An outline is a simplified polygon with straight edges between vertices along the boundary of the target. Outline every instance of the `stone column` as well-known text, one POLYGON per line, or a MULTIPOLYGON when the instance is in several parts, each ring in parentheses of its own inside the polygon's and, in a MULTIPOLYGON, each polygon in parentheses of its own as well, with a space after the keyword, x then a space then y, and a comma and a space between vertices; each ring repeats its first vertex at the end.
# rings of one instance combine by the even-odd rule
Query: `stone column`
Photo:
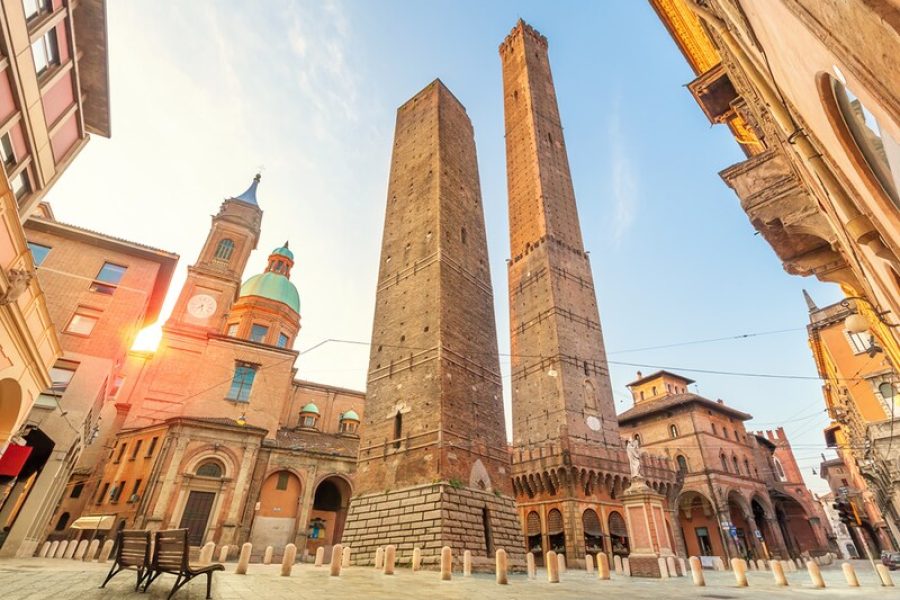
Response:
POLYGON ((770 554, 779 556, 783 559, 790 558, 785 541, 783 537, 781 529, 776 517, 768 515, 766 515, 765 522, 769 535, 767 539, 770 554))
MULTIPOLYGON (((223 527, 222 538, 218 543, 227 544, 237 544, 239 541, 236 534, 237 526, 240 521, 239 516, 240 509, 246 499, 247 503, 255 500, 246 497, 257 453, 259 447, 245 447, 237 475, 232 484, 233 490, 231 501, 223 527)), ((248 531, 252 526, 252 522, 245 525, 248 531)))
POLYGON ((670 521, 672 533, 675 554, 681 557, 687 557, 686 545, 682 534, 682 530, 680 522, 680 516, 677 507, 673 508, 669 508, 668 512, 670 517, 670 521))
POLYGON ((173 440, 175 446, 168 464, 168 468, 160 472, 163 480, 158 497, 156 501, 151 514, 146 520, 146 528, 152 530, 158 530, 162 527, 162 523, 172 494, 176 491, 176 483, 180 483, 181 475, 179 467, 184 455, 189 440, 182 437, 177 437, 173 440))
POLYGON ((306 556, 308 532, 307 526, 309 522, 312 508, 317 478, 317 470, 315 466, 310 466, 306 474, 305 480, 306 484, 300 504, 297 531, 294 541, 297 548, 298 554, 301 558, 306 556))

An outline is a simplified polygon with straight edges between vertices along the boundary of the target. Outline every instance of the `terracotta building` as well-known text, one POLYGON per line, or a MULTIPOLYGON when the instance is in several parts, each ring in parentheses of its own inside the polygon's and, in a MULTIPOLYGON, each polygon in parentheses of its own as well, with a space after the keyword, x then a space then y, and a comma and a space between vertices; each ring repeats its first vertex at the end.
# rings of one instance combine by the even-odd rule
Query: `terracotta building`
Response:
POLYGON ((398 109, 379 275, 367 387, 367 408, 361 436, 356 496, 352 502, 346 542, 354 548, 355 561, 372 561, 377 546, 394 543, 405 560, 419 545, 425 564, 437 564, 444 544, 470 550, 475 567, 492 567, 496 548, 505 548, 514 562, 524 562, 511 486, 492 291, 473 128, 463 106, 440 80, 435 80, 398 109))
POLYGON ((32 451, 0 509, 0 520, 11 529, 0 551, 0 555, 29 556, 43 539, 45 525, 64 492, 64 488, 79 463, 97 439, 102 410, 113 402, 120 389, 126 355, 138 332, 157 318, 178 257, 171 253, 98 233, 54 220, 48 206, 42 205, 42 216, 34 216, 24 224, 38 279, 45 292, 49 314, 57 330, 63 353, 50 370, 52 384, 37 397, 24 425, 24 439, 32 451))
MULTIPOLYGON (((621 497, 631 479, 616 417, 589 257, 584 248, 563 134, 549 63, 547 38, 520 20, 499 48, 503 73, 511 257, 508 263, 511 340, 513 436, 513 485, 527 547, 540 559, 549 549, 565 555, 571 565, 584 561, 585 552, 629 553, 630 517, 623 508, 621 497)), ((676 488, 675 472, 667 460, 646 456, 644 473, 656 494, 671 495, 676 488)), ((668 532, 653 551, 671 552, 676 545, 668 532)), ((657 531, 665 531, 660 507, 656 507, 657 531)))
POLYGON ((641 375, 629 385, 635 405, 618 416, 621 435, 638 439, 647 450, 668 458, 680 470, 684 485, 673 501, 671 527, 681 534, 674 536, 683 543, 678 554, 701 557, 710 567, 715 556, 725 559, 736 557, 759 559, 796 557, 802 554, 821 554, 827 551, 827 523, 822 522, 820 510, 814 498, 804 485, 783 429, 763 434, 750 433, 745 426, 751 415, 727 405, 721 400, 713 401, 688 391, 692 380, 671 372, 661 371, 645 376, 641 375))
POLYGON ((212 219, 207 239, 184 284, 155 352, 129 352, 121 363, 113 395, 107 396, 93 451, 81 460, 64 496, 49 519, 44 519, 46 539, 105 537, 121 527, 156 529, 187 527, 191 543, 198 546, 210 541, 236 549, 248 540, 261 552, 271 544, 279 555, 287 543, 296 543, 302 554, 341 540, 351 492, 364 400, 362 393, 296 379, 294 343, 300 330, 300 297, 292 280, 295 258, 287 243, 271 252, 265 270, 242 281, 246 263, 259 238, 262 213, 257 200, 258 175, 243 194, 225 199, 212 219))
POLYGON ((93 133, 108 137, 110 132, 105 0, 92 0, 70 3, 59 0, 3 0, 0 4, 0 161, 2 168, 0 187, 0 502, 30 452, 20 432, 34 401, 51 383, 49 371, 61 351, 38 279, 34 277, 34 265, 20 224, 32 214, 48 190, 66 170, 93 133), (6 447, 14 437, 13 448, 6 447))
POLYGON ((807 294, 810 322, 807 327, 810 345, 823 384, 822 389, 831 422, 824 432, 827 446, 837 451, 841 465, 828 461, 823 462, 822 473, 838 498, 853 503, 860 518, 857 528, 861 531, 853 531, 860 554, 864 554, 862 539, 868 539, 870 547, 879 550, 896 549, 900 540, 900 468, 896 467, 899 454, 891 449, 891 422, 899 428, 893 434, 893 442, 900 445, 900 399, 898 395, 900 380, 890 358, 870 332, 857 333, 847 330, 847 318, 853 318, 855 301, 849 299, 820 309, 807 294))
POLYGON ((753 226, 772 247, 787 272, 839 284, 847 296, 859 298, 852 309, 866 318, 857 327, 865 330, 865 321, 895 365, 900 361, 900 334, 895 316, 900 314, 900 99, 900 44, 896 3, 891 0, 852 2, 831 0, 649 0, 697 77, 686 86, 712 124, 727 124, 748 159, 724 169, 719 175, 736 193, 753 226))

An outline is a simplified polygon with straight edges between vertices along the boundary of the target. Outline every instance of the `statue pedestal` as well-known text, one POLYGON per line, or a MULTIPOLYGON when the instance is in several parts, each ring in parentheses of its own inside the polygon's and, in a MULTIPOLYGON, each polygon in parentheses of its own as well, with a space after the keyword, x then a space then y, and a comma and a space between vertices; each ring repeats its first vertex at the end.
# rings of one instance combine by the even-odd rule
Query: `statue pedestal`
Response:
MULTIPOLYGON (((632 576, 661 578, 660 560, 674 555, 673 549, 674 545, 666 525, 665 514, 666 514, 665 497, 648 486, 643 477, 634 477, 629 487, 623 492, 621 499, 624 506, 629 534, 630 555, 629 562, 632 576)), ((670 576, 676 576, 673 572, 670 576)))

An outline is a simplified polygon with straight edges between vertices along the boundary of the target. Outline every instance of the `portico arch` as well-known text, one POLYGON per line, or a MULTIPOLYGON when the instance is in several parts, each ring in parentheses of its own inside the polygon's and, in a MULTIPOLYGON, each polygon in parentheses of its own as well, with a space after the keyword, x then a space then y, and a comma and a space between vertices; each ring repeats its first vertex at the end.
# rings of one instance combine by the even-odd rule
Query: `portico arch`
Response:
POLYGON ((327 554, 331 546, 341 541, 348 508, 352 490, 349 481, 339 474, 331 474, 320 480, 315 489, 312 508, 307 526, 308 531, 307 552, 311 554, 315 553, 318 547, 324 546, 327 554))
POLYGON ((254 517, 250 541, 257 547, 272 546, 280 553, 287 544, 292 542, 297 532, 297 519, 302 491, 302 485, 298 476, 289 470, 279 470, 270 474, 264 481, 260 491, 259 508, 254 517))
POLYGON ((752 513, 747 499, 737 491, 733 490, 728 493, 727 498, 729 513, 729 518, 732 526, 728 532, 741 558, 750 559, 761 558, 756 550, 755 525, 752 521, 752 513))
POLYGON ((724 559, 726 556, 715 509, 713 504, 707 496, 695 490, 685 490, 679 496, 676 503, 677 509, 680 513, 680 521, 682 528, 682 535, 689 556, 718 556, 724 559))

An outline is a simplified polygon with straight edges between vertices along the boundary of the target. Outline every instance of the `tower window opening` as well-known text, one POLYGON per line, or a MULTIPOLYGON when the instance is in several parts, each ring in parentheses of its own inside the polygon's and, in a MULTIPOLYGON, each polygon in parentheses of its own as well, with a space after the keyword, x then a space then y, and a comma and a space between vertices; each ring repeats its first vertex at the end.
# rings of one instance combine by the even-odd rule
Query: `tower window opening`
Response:
POLYGON ((464 227, 462 228, 461 229, 461 241, 464 246, 467 242, 467 231, 465 227, 464 227))
POLYGON ((485 547, 487 556, 491 556, 493 553, 493 544, 490 520, 490 510, 486 507, 482 509, 482 515, 484 535, 485 547))
POLYGON ((234 246, 234 242, 230 239, 225 238, 225 239, 220 240, 216 248, 215 257, 222 260, 229 260, 233 254, 234 246))
POLYGON ((401 445, 402 429, 402 414, 398 411, 394 418, 394 439, 393 446, 395 449, 399 449, 401 445))

